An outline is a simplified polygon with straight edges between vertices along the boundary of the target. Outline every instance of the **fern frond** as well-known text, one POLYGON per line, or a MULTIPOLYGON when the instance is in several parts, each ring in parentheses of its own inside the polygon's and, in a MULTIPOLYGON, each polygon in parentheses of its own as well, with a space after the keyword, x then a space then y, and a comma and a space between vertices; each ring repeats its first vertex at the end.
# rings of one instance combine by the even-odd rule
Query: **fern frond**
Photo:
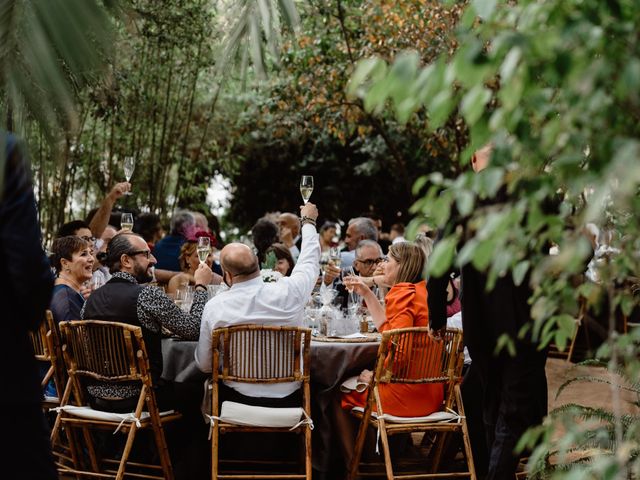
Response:
POLYGON ((632 386, 628 386, 613 382, 605 378, 597 377, 590 375, 581 376, 575 377, 566 381, 559 387, 555 397, 557 399, 561 393, 563 391, 569 386, 574 383, 579 382, 585 382, 602 383, 610 385, 622 390, 632 392, 630 393, 640 394, 640 390, 632 386))

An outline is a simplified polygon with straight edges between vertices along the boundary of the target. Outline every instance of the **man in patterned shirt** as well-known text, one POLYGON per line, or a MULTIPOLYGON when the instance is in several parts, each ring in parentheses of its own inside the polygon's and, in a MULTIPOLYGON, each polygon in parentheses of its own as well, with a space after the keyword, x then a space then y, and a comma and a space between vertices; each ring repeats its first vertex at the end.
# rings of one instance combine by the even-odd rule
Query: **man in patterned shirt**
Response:
MULTIPOLYGON (((194 275, 196 284, 193 303, 189 312, 185 312, 160 289, 145 284, 152 280, 151 268, 157 263, 145 240, 139 235, 132 233, 122 233, 115 236, 109 244, 106 262, 113 277, 105 285, 92 293, 85 304, 82 313, 83 319, 94 319, 120 322, 141 326, 147 350, 154 387, 160 409, 174 408, 173 393, 173 386, 161 378, 163 366, 161 346, 162 326, 185 339, 192 340, 198 339, 203 309, 208 297, 205 285, 211 282, 213 274, 210 268, 205 264, 200 265, 194 275)), ((118 386, 102 382, 88 386, 94 408, 113 411, 129 412, 134 409, 139 391, 131 385, 118 386)))

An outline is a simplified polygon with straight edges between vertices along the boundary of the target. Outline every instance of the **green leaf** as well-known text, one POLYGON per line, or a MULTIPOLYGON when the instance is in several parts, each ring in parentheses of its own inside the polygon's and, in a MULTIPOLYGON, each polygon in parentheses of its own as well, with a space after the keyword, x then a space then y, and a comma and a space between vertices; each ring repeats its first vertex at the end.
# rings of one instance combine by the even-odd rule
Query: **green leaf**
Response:
POLYGON ((505 333, 500 336, 497 340, 495 349, 494 354, 498 354, 506 348, 507 352, 511 357, 515 357, 516 353, 516 349, 515 344, 513 340, 509 335, 505 333))
POLYGON ((452 264, 458 240, 457 236, 449 236, 437 242, 434 249, 429 258, 428 267, 428 274, 438 277, 444 275, 448 270, 452 264))
POLYGON ((463 98, 461 104, 461 111, 467 123, 471 126, 473 126, 483 114, 485 107, 491 97, 491 91, 483 86, 481 85, 475 85, 463 98))
POLYGON ((577 326, 575 318, 570 315, 566 314, 562 314, 555 317, 558 325, 559 329, 562 330, 567 337, 572 337, 574 333, 577 326))
POLYGON ((503 84, 498 94, 498 97, 505 111, 510 111, 514 110, 521 100, 525 88, 524 75, 524 68, 521 63, 512 75, 512 77, 509 82, 503 84))
POLYGON ((527 259, 518 263, 513 269, 512 274, 513 280, 516 286, 520 286, 522 283, 526 274, 529 269, 530 263, 527 259))
POLYGON ((472 5, 479 17, 485 20, 489 19, 492 15, 495 9, 498 0, 473 0, 472 5))
POLYGON ((359 61, 354 72, 351 77, 347 87, 347 97, 351 99, 358 97, 358 93, 363 83, 371 77, 372 77, 378 80, 385 75, 387 68, 386 62, 376 57, 372 57, 359 61))
POLYGON ((389 95, 397 105, 404 101, 410 91, 407 86, 412 84, 415 80, 419 62, 419 57, 418 53, 414 51, 400 53, 390 69, 388 77, 388 83, 389 95))
POLYGON ((423 175, 416 180, 412 188, 412 193, 414 196, 419 194, 422 189, 427 183, 429 180, 429 176, 425 175, 423 175))
POLYGON ((506 56, 501 66, 500 71, 500 79, 503 84, 508 83, 513 75, 516 68, 520 60, 522 55, 522 51, 520 47, 514 46, 509 52, 506 56))
POLYGON ((443 90, 433 98, 428 107, 429 115, 429 127, 431 130, 435 130, 443 125, 449 117, 455 106, 451 92, 448 88, 443 90))
POLYGON ((460 214, 464 217, 468 215, 472 212, 474 206, 474 202, 475 198, 473 193, 468 190, 462 190, 457 193, 456 200, 456 206, 460 214))

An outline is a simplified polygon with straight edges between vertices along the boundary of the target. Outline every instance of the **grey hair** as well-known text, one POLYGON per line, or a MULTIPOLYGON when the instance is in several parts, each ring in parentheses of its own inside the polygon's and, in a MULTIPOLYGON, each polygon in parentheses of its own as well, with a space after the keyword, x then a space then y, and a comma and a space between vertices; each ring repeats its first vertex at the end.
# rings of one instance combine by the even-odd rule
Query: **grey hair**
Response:
POLYGON ((170 224, 170 235, 184 235, 189 227, 194 227, 196 222, 194 217, 192 213, 187 210, 180 210, 175 213, 171 219, 170 224))
POLYGON ((105 262, 112 274, 120 271, 122 267, 120 259, 123 254, 126 254, 131 251, 132 247, 130 239, 133 235, 142 238, 140 235, 129 232, 125 232, 117 235, 112 238, 107 248, 107 256, 105 262))
POLYGON ((378 231, 376 226, 372 219, 365 217, 357 217, 349 220, 349 226, 354 225, 359 235, 363 235, 364 239, 376 241, 378 240, 378 231))
POLYGON ((355 250, 355 254, 356 258, 359 258, 360 254, 362 248, 369 246, 374 247, 376 248, 378 252, 380 257, 384 256, 383 255, 383 252, 381 247, 379 243, 373 240, 365 239, 359 242, 355 250))
POLYGON ((415 240, 415 244, 416 244, 422 248, 425 254, 426 260, 428 260, 433 250, 434 246, 434 240, 428 236, 423 232, 419 232, 416 236, 415 240))

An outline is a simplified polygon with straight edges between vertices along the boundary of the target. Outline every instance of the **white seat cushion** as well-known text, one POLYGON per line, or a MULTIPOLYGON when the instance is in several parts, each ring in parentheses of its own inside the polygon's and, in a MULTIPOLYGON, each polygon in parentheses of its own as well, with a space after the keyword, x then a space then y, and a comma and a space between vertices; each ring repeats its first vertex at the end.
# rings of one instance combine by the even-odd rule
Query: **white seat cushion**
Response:
MULTIPOLYGON (((96 420, 118 422, 132 422, 136 420, 136 418, 133 413, 123 413, 107 412, 93 409, 87 406, 76 406, 69 405, 58 408, 69 414, 81 418, 96 420)), ((149 412, 143 411, 139 420, 143 421, 149 418, 149 412)), ((168 410, 170 411, 160 412, 160 416, 168 415, 174 413, 174 410, 168 410)))
POLYGON ((302 407, 292 408, 278 408, 253 406, 225 400, 222 404, 219 420, 223 422, 239 425, 266 427, 295 427, 305 416, 302 407))
MULTIPOLYGON (((431 423, 448 422, 460 419, 459 415, 451 412, 441 411, 437 411, 427 416, 417 417, 402 417, 385 414, 381 417, 386 421, 392 423, 431 423)), ((363 413, 365 409, 362 407, 353 407, 352 411, 363 413)), ((372 416, 378 418, 377 412, 372 412, 372 416)))

